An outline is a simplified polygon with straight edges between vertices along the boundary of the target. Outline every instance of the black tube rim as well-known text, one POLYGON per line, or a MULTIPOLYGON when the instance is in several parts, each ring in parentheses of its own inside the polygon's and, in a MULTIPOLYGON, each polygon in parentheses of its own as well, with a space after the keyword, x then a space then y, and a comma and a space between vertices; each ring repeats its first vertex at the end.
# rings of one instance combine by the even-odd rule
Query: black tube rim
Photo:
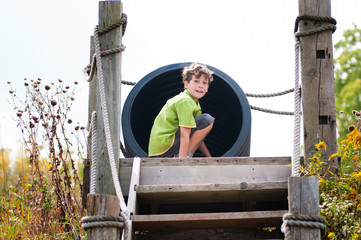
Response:
MULTIPOLYGON (((131 151, 131 155, 141 157, 148 157, 147 153, 140 147, 132 131, 131 114, 131 108, 140 90, 153 79, 167 71, 181 70, 192 62, 184 62, 182 63, 177 63, 164 66, 157 69, 151 72, 142 78, 132 89, 128 95, 123 107, 122 116, 122 127, 124 140, 128 150, 131 151)), ((248 145, 248 156, 249 154, 249 149, 251 133, 251 113, 249 104, 246 96, 240 86, 228 75, 222 71, 212 66, 205 64, 208 68, 214 72, 214 75, 224 80, 235 93, 236 91, 242 111, 242 124, 240 132, 234 144, 227 152, 222 155, 222 157, 230 157, 239 156, 240 152, 248 145)))

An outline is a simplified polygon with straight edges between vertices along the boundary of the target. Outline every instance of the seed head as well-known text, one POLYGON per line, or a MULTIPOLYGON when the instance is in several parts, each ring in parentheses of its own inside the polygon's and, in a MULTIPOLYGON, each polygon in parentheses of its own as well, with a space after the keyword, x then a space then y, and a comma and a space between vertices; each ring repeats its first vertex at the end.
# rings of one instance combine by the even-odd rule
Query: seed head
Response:
POLYGON ((351 133, 355 128, 355 126, 354 125, 350 125, 348 128, 348 129, 351 133))
POLYGON ((52 101, 51 99, 51 104, 52 106, 56 106, 57 105, 57 101, 53 99, 52 101))
POLYGON ((9 90, 9 93, 12 94, 15 92, 13 90, 9 90))
POLYGON ((70 124, 72 123, 72 120, 70 119, 69 118, 67 122, 70 124))
POLYGON ((10 80, 9 82, 8 80, 7 84, 11 84, 10 80))
POLYGON ((73 101, 76 99, 73 97, 69 98, 73 101))
POLYGON ((19 111, 15 114, 20 118, 22 116, 23 112, 22 110, 17 110, 19 111))

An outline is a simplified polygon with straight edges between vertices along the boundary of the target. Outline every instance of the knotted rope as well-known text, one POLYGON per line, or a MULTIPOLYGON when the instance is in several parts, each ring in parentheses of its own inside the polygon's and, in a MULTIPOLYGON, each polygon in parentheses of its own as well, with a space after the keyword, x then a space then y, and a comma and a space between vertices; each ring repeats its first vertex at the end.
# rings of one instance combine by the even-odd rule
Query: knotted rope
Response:
POLYGON ((85 229, 94 228, 113 227, 119 228, 123 228, 123 218, 119 216, 101 215, 97 215, 99 216, 87 216, 82 218, 82 227, 85 229))
POLYGON ((326 224, 325 219, 319 216, 311 216, 307 215, 295 214, 288 213, 283 216, 283 223, 281 227, 281 231, 285 234, 285 239, 291 239, 291 235, 290 228, 291 226, 295 227, 312 228, 319 229, 323 232, 326 228, 326 224))

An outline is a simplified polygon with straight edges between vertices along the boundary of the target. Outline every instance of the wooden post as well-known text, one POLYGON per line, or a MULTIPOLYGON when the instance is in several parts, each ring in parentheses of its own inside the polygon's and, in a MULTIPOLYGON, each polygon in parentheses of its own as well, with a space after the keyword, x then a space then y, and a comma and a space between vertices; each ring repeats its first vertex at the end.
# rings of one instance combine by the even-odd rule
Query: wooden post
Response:
MULTIPOLYGON (((318 177, 290 177, 288 181, 289 212, 294 215, 300 214, 304 215, 315 216, 320 217, 319 202, 319 192, 318 177)), ((290 226, 291 240, 319 240, 321 236, 320 229, 296 227, 290 226)))
MULTIPOLYGON (((119 199, 115 196, 111 195, 95 194, 88 194, 87 201, 87 208, 88 216, 111 216, 118 217, 120 210, 119 199)), ((114 227, 98 227, 94 228, 89 228, 87 231, 87 239, 102 240, 109 240, 107 239, 115 240, 119 240, 121 235, 122 229, 114 227)))
MULTIPOLYGON (((307 164, 312 156, 315 149, 315 144, 321 141, 325 142, 327 146, 325 156, 326 162, 333 166, 336 166, 336 159, 327 162, 329 156, 337 152, 336 123, 336 112, 335 107, 334 84, 333 57, 332 31, 328 30, 304 37, 300 37, 300 47, 302 83, 302 109, 304 129, 304 140, 305 162, 307 164)), ((331 5, 330 0, 299 0, 299 15, 305 15, 327 17, 331 17, 331 5)), ((299 23, 299 31, 303 31, 312 29, 326 25, 331 23, 319 22, 312 20, 301 20, 299 23)))
MULTIPOLYGON (((104 129, 104 124, 97 76, 95 75, 89 87, 89 107, 88 120, 90 123, 93 110, 97 111, 97 144, 96 148, 97 152, 97 171, 96 192, 101 194, 87 194, 87 206, 88 216, 97 216, 101 215, 118 217, 120 212, 120 203, 116 193, 112 177, 106 140, 104 129)), ((121 53, 113 53, 101 58, 103 69, 104 90, 107 106, 109 123, 115 161, 115 165, 119 167, 120 115, 121 69, 121 53)), ((99 1, 99 21, 98 25, 99 29, 103 29, 117 22, 121 19, 122 11, 122 5, 120 1, 112 0, 114 1, 99 1)), ((87 239, 97 239, 101 240, 110 239, 120 239, 121 235, 122 229, 115 227, 97 227, 87 228, 87 239)), ((100 51, 121 47, 122 28, 119 27, 99 36, 100 51)), ((91 152, 91 144, 89 140, 88 145, 88 158, 90 158, 91 152)), ((93 56, 95 45, 91 44, 91 57, 93 56)))
MULTIPOLYGON (((113 54, 102 57, 103 73, 106 100, 108 112, 109 122, 116 166, 119 166, 120 126, 120 112, 121 68, 121 53, 113 53, 113 54)), ((115 195, 115 190, 110 168, 108 150, 107 150, 103 119, 102 114, 99 91, 97 91, 97 135, 98 137, 97 142, 98 168, 96 189, 98 193, 110 194, 115 195)), ((99 29, 103 28, 118 22, 121 18, 122 10, 122 5, 120 1, 99 1, 99 29)), ((101 50, 107 50, 121 46, 122 28, 119 27, 100 36, 99 39, 101 50)))

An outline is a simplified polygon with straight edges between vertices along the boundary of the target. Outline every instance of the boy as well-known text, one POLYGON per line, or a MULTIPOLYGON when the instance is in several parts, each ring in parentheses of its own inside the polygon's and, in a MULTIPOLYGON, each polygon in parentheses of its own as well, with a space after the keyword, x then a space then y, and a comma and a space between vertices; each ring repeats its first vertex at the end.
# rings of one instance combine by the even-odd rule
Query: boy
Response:
POLYGON ((202 114, 200 105, 198 100, 204 96, 208 90, 210 84, 213 80, 212 72, 204 65, 194 63, 183 68, 182 76, 185 90, 167 101, 156 118, 153 125, 150 136, 148 156, 153 157, 173 157, 177 155, 181 158, 188 157, 192 157, 197 149, 206 157, 212 157, 204 142, 205 138, 211 130, 214 122, 214 118, 208 114, 202 114))

